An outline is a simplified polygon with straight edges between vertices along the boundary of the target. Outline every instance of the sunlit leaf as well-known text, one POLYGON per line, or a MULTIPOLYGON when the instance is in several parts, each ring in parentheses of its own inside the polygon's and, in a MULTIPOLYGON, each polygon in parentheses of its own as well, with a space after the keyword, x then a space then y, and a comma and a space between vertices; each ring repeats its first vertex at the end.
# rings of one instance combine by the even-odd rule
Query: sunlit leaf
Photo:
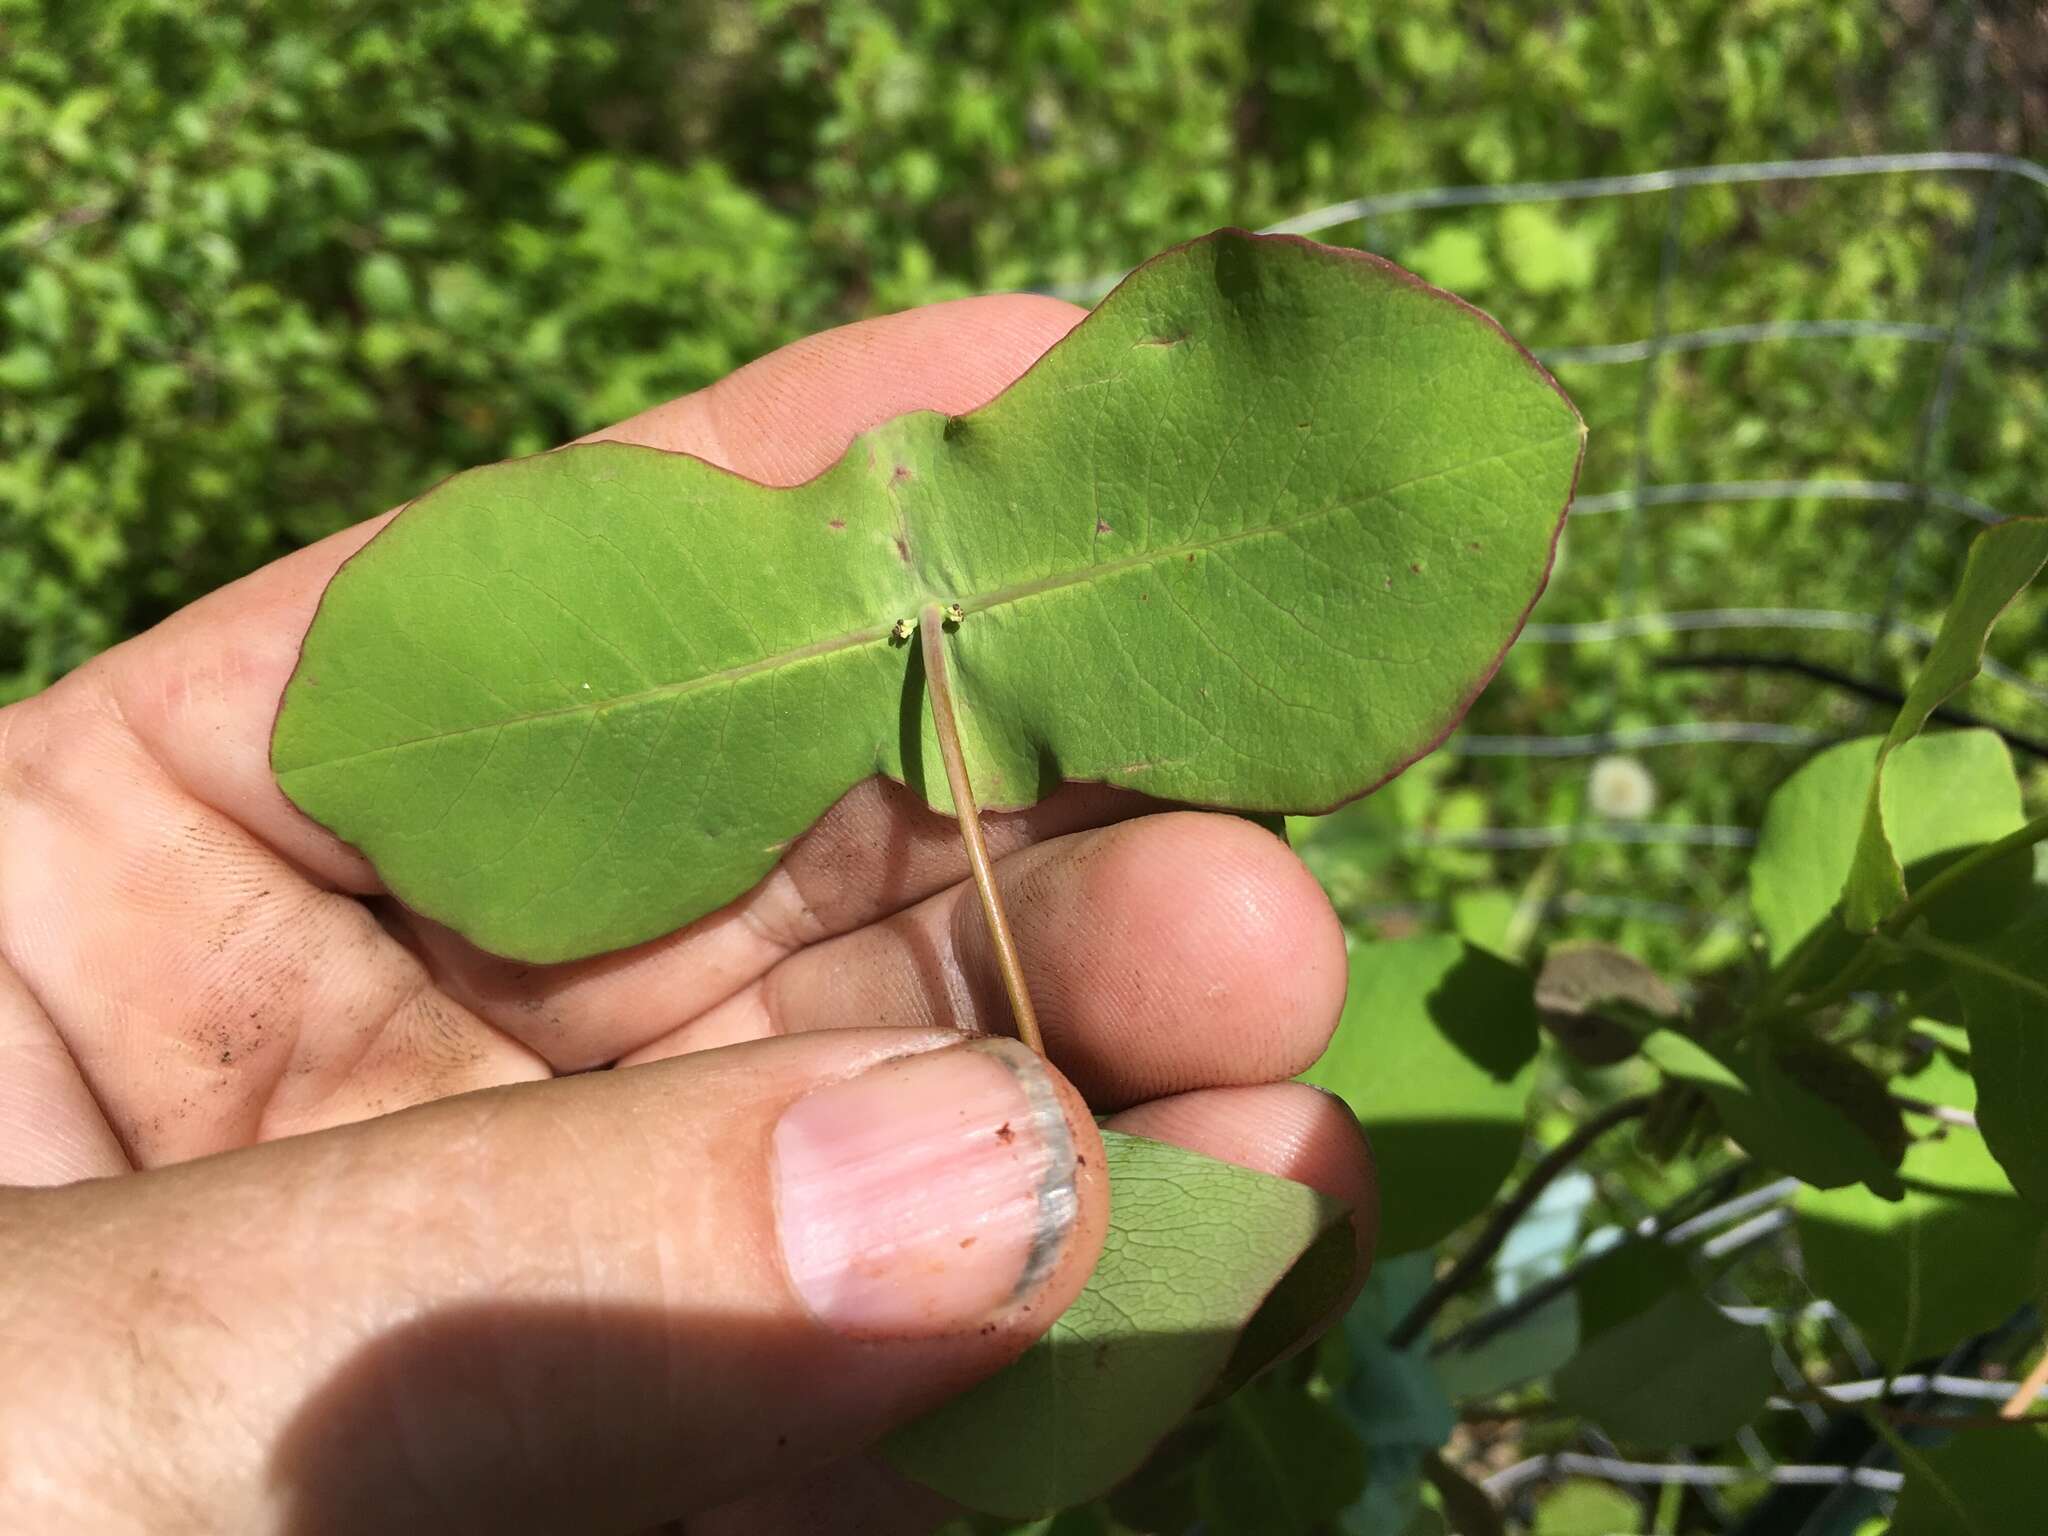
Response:
POLYGON ((1887 756, 1922 729, 1935 709, 1978 674, 1990 632, 2002 614, 2048 560, 2048 518, 2018 518, 1984 529, 1973 542, 1958 591, 1949 608, 1936 640, 1879 752, 1876 781, 1863 803, 1861 828, 1851 869, 1842 893, 1844 921, 1853 932, 1869 932, 1901 905, 1908 895, 1902 855, 1891 839, 1890 818, 1894 802, 1883 790, 1887 756))
MULTIPOLYGON (((1803 765, 1771 795, 1748 876, 1752 906, 1769 943, 1771 959, 1781 960, 1839 907, 1854 858, 1883 741, 1871 736, 1830 747, 1803 765)), ((1920 883, 1958 852, 2006 835, 2024 823, 2019 786, 2008 747, 1994 732, 1967 729, 1917 737, 1896 747, 1887 762, 1882 791, 1887 833, 1893 854, 1920 883)), ((1984 906, 2014 901, 2031 876, 2023 860, 1999 863, 1988 872, 1993 888, 1956 913, 1959 927, 1984 906)), ((1839 930, 1807 974, 1822 979, 1851 952, 1857 940, 1839 930)))
MULTIPOLYGON (((2032 1264, 2042 1229, 2041 1214, 2018 1198, 1979 1134, 1964 1127, 1938 1123, 1908 1151, 1900 1170, 1904 1198, 1889 1202, 1863 1189, 1801 1190, 1796 1203, 1797 1223, 1809 1286, 1841 1308, 1883 1365, 1894 1370, 1951 1347, 1966 1336, 1996 1324, 2032 1294, 2032 1264)), ((1938 1074, 1923 1073, 1903 1084, 1908 1090, 1960 1109, 1970 1109, 1968 1074, 1946 1068, 1938 1074)))
POLYGON ((1381 1195, 1379 1252, 1404 1253, 1432 1244, 1486 1206, 1515 1163, 1522 1142, 1525 1104, 1532 1084, 1538 1036, 1529 973, 1454 937, 1435 936, 1362 945, 1353 952, 1347 998, 1338 1032, 1306 1079, 1340 1094, 1356 1112, 1373 1146, 1381 1195))
POLYGON ((1149 262, 995 402, 962 417, 913 413, 864 433, 833 468, 797 489, 770 490, 681 455, 614 443, 578 447, 461 474, 414 502, 330 583, 287 691, 271 752, 280 783, 296 804, 367 854, 398 898, 498 953, 539 962, 611 950, 669 931, 742 893, 851 784, 879 771, 947 803, 915 655, 891 633, 926 603, 962 605, 956 653, 970 776, 986 806, 1023 807, 1074 777, 1235 809, 1319 810, 1377 785, 1442 739, 1492 672, 1542 585, 1584 440, 1578 416, 1545 374, 1486 317, 1375 258, 1294 240, 1222 232, 1149 262))

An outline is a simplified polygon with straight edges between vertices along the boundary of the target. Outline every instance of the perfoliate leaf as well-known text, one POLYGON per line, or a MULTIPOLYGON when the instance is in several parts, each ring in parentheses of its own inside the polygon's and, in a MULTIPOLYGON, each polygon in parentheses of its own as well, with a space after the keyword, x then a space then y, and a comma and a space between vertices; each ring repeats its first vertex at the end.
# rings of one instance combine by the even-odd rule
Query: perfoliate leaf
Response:
POLYGON ((1526 971, 1453 937, 1436 936, 1361 945, 1352 954, 1346 1005, 1332 1044, 1305 1078, 1342 1096, 1358 1115, 1372 1145, 1382 1194, 1377 1250, 1385 1256, 1431 1245, 1487 1205, 1518 1157, 1538 1044, 1531 979, 1526 971))
MULTIPOLYGON (((1884 740, 1871 736, 1829 747, 1805 763, 1772 794, 1748 874, 1752 907, 1769 943, 1770 959, 1780 962, 1816 927, 1831 921, 1851 871, 1884 740)), ((1898 746, 1887 759, 1881 792, 1890 851, 1919 884, 1952 856, 2016 830, 2025 820, 2010 751, 1995 732, 1965 729, 1917 737, 1898 746)), ((2016 900, 2029 877, 2025 859, 1999 862, 1981 873, 1995 888, 1956 913, 1958 918, 2016 900)), ((1848 957, 1858 941, 1839 931, 1806 975, 1820 981, 1848 957)))
POLYGON ((1973 542, 1960 585, 1935 642, 1878 754, 1876 781, 1864 801, 1861 829, 1842 900, 1844 922, 1854 932, 1869 932, 1905 902, 1908 894, 1901 859, 1889 836, 1890 803, 1883 792, 1887 756, 1921 730, 1935 709, 1978 674, 1989 634, 2003 612, 2048 561, 2048 519, 2018 518, 1984 529, 1973 542))
POLYGON ((1759 1037, 1712 1048, 1672 1030, 1658 1030, 1645 1040, 1641 1053, 1671 1079, 1703 1090, 1729 1135, 1758 1159, 1823 1189, 1862 1181, 1885 1193, 1894 1195, 1906 1131, 1881 1079, 1845 1050, 1815 1038, 1769 1041, 1759 1037))
POLYGON ((954 648, 970 779, 989 808, 1028 806, 1065 778, 1107 781, 1173 799, 1251 810, 1318 810, 1362 793, 1426 752, 1449 731, 1498 662, 1542 586, 1584 441, 1580 419, 1547 376, 1485 316, 1376 258, 1292 239, 1219 232, 1147 263, 997 400, 963 417, 913 413, 863 434, 834 468, 796 489, 769 490, 686 456, 612 443, 576 447, 461 474, 419 499, 342 568, 327 590, 284 698, 271 760, 292 801, 364 852, 397 897, 495 953, 552 962, 626 946, 667 932, 741 894, 851 784, 884 772, 947 804, 916 655, 893 631, 928 603, 962 605, 954 648))
POLYGON ((2048 1489, 2048 1430, 2036 1424, 1963 1429, 1935 1448, 1905 1447, 1900 1451, 1904 1482, 1888 1536, 2013 1536, 2041 1529, 2044 1517, 2044 1489, 2048 1489))
MULTIPOLYGON (((2019 1200, 1979 1134, 1961 1126, 1943 1126, 1910 1147, 1900 1170, 1904 1198, 1888 1202, 1863 1189, 1801 1190, 1795 1209, 1808 1284, 1843 1310, 1885 1368, 1895 1370, 1997 1323, 2031 1295, 2031 1263, 2043 1224, 2040 1213, 2019 1200)), ((1925 1073, 1908 1085, 1922 1092, 1925 1073)))
MULTIPOLYGON (((965 1506, 1014 1519, 1032 1518, 1098 1497, 1136 1470, 1159 1440, 1203 1400, 1230 1367, 1250 1320, 1281 1293, 1296 1262, 1335 1230, 1350 1244, 1349 1217, 1337 1203, 1303 1186, 1151 1141, 1104 1131, 1111 1196, 1110 1229, 1099 1263, 1082 1294, 1020 1360, 889 1438, 883 1451, 900 1472, 965 1506)), ((1334 1306, 1349 1278, 1348 1266, 1335 1291, 1289 1301, 1284 1308, 1308 1327, 1334 1306)))
POLYGON ((1977 1086, 1977 1116, 1985 1141, 2019 1192, 2037 1205, 2048 1204, 2048 912, 2030 917, 2012 930, 1974 945, 1948 945, 1948 972, 1962 1003, 1977 1086))

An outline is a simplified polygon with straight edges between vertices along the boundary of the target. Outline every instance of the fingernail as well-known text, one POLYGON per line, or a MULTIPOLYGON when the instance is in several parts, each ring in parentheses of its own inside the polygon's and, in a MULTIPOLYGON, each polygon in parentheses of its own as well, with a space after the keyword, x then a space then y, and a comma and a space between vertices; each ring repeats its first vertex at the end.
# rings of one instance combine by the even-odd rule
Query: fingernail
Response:
POLYGON ((798 1294, 817 1317, 835 1330, 855 1334, 937 1334, 983 1323, 1032 1294, 1050 1270, 1076 1218, 1075 1150, 1061 1106, 1039 1057, 1012 1040, 982 1040, 885 1062, 854 1078, 814 1090, 786 1108, 773 1134, 779 1233, 786 1267, 798 1294))

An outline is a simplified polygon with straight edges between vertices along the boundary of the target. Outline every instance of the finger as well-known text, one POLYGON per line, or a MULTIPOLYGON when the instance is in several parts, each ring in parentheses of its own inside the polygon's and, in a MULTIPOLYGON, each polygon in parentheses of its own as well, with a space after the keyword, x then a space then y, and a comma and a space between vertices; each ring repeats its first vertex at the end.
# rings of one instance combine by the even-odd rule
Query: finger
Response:
MULTIPOLYGON (((621 1059, 733 996, 779 963, 812 943, 850 932, 960 881, 968 872, 957 825, 899 784, 875 778, 856 786, 796 843, 765 882, 721 910, 677 932, 633 948, 561 965, 533 966, 484 954, 445 926, 405 913, 398 918, 450 996, 543 1057, 558 1071, 573 1071, 621 1059)), ((990 814, 983 821, 991 851, 997 856, 1084 827, 1099 826, 1152 808, 1156 803, 1127 791, 1076 783, 1022 812, 990 814)))
MULTIPOLYGON (((1341 1101, 1303 1084, 1202 1090, 1148 1103, 1108 1118, 1108 1128, 1174 1143, 1241 1166, 1304 1183, 1344 1203, 1352 1212, 1360 1249, 1351 1290, 1331 1311, 1332 1319, 1347 1308, 1370 1267, 1377 1224, 1377 1188, 1369 1149, 1353 1115, 1341 1101)), ((941 1526, 954 1510, 873 1458, 851 1458, 743 1499, 690 1522, 688 1536, 920 1536, 941 1526)))
MULTIPOLYGON (((235 818, 281 853, 334 887, 366 893, 378 885, 362 858, 304 817, 283 797, 269 768, 268 743, 280 699, 322 591, 336 569, 389 519, 387 514, 319 542, 206 597, 88 667, 79 685, 106 689, 143 745, 197 800, 235 818)), ((772 485, 800 482, 835 460, 856 433, 911 409, 967 412, 996 395, 1080 318, 1083 310, 1035 296, 997 296, 950 303, 867 321, 807 339, 760 360, 706 390, 643 414, 601 435, 696 455, 772 485)))
POLYGON ((183 795, 107 715, 46 694, 12 713, 0 765, 0 845, 7 853, 0 893, 0 958, 39 1003, 131 1161, 145 1168, 402 1107, 428 1097, 549 1075, 538 1058, 438 992, 421 963, 388 935, 359 901, 319 888, 234 822, 183 795))
MULTIPOLYGON (((1184 812, 1148 816, 1039 843, 1000 861, 998 879, 1052 1058, 1098 1109, 1210 1085, 1280 1081, 1303 1070, 1323 1051, 1341 1011, 1347 970, 1342 930, 1320 886, 1278 838, 1241 818, 1184 812)), ((1010 1014, 975 893, 963 883, 881 922, 794 955, 730 1000, 627 1059, 639 1061, 734 1041, 863 1023, 919 1025, 985 1032, 1007 1031, 1010 1014)))
POLYGON ((76 1065, 37 1000, 0 955, 0 1186, 54 1184, 126 1172, 130 1166, 76 1065))
MULTIPOLYGON (((74 1499, 114 1486, 131 1509, 160 1516, 173 1507, 210 1529, 635 1531, 851 1452, 1015 1357, 1074 1297, 1096 1260, 1107 1210, 1098 1140, 1080 1099, 1019 1045, 900 1031, 845 1031, 763 1043, 636 1073, 606 1073, 447 1100, 396 1117, 135 1177, 11 1197, 0 1208, 0 1241, 24 1258, 0 1284, 0 1297, 60 1298, 74 1316, 0 1330, 0 1442, 41 1466, 85 1424, 117 1479, 75 1461, 74 1499)), ((50 1529, 48 1509, 7 1509, 0 1493, 0 1526, 50 1529)))

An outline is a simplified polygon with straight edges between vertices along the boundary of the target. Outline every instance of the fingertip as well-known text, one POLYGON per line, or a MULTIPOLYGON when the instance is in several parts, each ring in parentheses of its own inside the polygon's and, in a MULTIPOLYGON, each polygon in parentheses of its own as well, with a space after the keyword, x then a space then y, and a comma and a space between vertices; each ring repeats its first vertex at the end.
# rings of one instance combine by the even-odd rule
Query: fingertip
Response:
POLYGON ((960 414, 986 404, 1025 371, 1087 311, 1041 294, 999 294, 953 300, 851 323, 795 341, 735 371, 704 390, 653 408, 592 436, 698 455, 763 484, 790 485, 812 478, 837 460, 855 434, 917 409, 960 414))
POLYGON ((1088 924, 1093 938, 1062 947, 1097 959, 1096 967, 1053 978, 1052 1016, 1088 1024, 1061 1034, 1056 1054, 1095 1103, 1114 1105, 1209 1084, 1285 1080, 1306 1069, 1325 1049, 1342 1009, 1347 967, 1343 931, 1321 887, 1281 840, 1241 817, 1177 811, 1125 823, 1096 834, 1072 867, 1045 876, 1078 879, 1080 889, 1065 909, 1088 924), (1154 995, 1162 977, 1172 983, 1172 999, 1154 995))

